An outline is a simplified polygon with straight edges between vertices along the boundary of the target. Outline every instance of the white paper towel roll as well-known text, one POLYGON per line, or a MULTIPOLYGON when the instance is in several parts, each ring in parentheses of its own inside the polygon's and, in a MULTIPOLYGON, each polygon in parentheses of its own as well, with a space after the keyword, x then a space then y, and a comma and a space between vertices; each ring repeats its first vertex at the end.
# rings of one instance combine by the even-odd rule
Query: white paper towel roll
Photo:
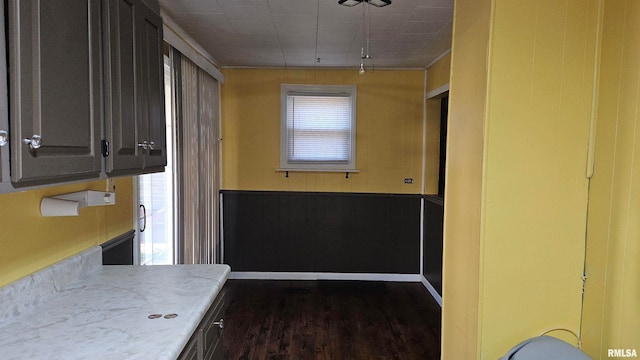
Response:
POLYGON ((41 215, 46 217, 47 216, 78 216, 79 214, 80 203, 75 201, 64 200, 49 198, 43 198, 41 201, 41 215))

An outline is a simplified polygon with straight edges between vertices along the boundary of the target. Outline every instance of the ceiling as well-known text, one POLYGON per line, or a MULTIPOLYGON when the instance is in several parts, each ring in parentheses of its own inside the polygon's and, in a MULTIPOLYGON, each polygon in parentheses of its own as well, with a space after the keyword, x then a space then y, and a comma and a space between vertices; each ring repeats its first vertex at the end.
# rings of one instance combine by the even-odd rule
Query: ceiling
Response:
MULTIPOLYGON (((365 24, 363 20, 363 4, 352 7, 340 6, 337 0, 159 0, 162 9, 190 36, 214 57, 217 66, 224 67, 359 67, 365 24)), ((450 48, 452 27, 453 0, 392 0, 392 4, 381 8, 371 6, 370 54, 372 58, 365 61, 365 67, 390 68, 424 68, 450 48)))

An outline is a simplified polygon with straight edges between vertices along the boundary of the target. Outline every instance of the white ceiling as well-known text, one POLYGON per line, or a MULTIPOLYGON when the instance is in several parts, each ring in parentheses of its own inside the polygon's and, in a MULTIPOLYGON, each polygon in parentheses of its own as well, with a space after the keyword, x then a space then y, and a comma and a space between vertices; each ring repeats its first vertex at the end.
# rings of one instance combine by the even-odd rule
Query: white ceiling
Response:
MULTIPOLYGON (((337 0, 158 0, 164 11, 196 41, 215 58, 218 66, 277 67, 358 67, 361 59, 361 50, 364 27, 362 4, 352 7, 340 6, 337 0)), ((366 67, 393 68, 424 68, 439 56, 450 48, 453 10, 453 0, 392 0, 392 4, 381 8, 371 6, 370 59, 365 61, 366 67)))

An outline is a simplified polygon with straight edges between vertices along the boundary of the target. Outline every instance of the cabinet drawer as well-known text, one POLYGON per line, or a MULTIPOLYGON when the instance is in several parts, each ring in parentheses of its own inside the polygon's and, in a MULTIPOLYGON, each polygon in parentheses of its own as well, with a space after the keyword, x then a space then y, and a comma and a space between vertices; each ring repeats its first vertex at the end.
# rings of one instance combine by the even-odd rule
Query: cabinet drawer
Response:
POLYGON ((217 347, 222 348, 220 339, 221 339, 224 329, 220 327, 218 322, 222 320, 224 315, 225 303, 226 303, 224 291, 221 291, 205 316, 199 328, 199 331, 201 335, 202 347, 202 352, 204 355, 204 359, 215 359, 213 356, 217 347))

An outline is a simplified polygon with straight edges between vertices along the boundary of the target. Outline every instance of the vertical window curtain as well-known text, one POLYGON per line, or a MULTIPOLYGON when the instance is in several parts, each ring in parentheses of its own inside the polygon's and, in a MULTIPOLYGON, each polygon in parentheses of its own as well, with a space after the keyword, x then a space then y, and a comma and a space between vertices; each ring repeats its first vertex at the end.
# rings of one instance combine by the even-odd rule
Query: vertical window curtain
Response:
POLYGON ((178 170, 176 175, 178 191, 178 261, 185 264, 218 263, 220 258, 218 210, 219 206, 219 95, 218 82, 212 77, 174 49, 174 60, 176 64, 176 81, 178 110, 177 129, 177 150, 178 170))
POLYGON ((200 235, 202 239, 201 245, 201 263, 218 263, 219 248, 218 244, 219 230, 218 232, 219 190, 218 162, 219 156, 218 111, 218 82, 211 76, 203 71, 199 71, 199 103, 200 107, 199 136, 199 172, 200 216, 200 235))

